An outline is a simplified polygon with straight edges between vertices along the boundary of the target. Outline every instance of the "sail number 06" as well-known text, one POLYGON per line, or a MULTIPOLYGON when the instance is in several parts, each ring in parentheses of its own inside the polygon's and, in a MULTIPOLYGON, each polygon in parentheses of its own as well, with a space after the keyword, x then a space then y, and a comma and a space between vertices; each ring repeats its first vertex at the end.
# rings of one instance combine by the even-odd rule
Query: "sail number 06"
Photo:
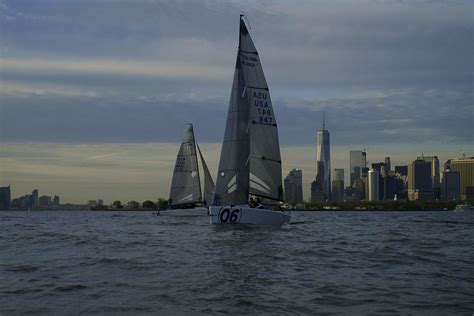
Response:
POLYGON ((219 221, 223 223, 230 222, 239 222, 241 213, 241 210, 239 209, 235 209, 223 208, 219 213, 219 221))

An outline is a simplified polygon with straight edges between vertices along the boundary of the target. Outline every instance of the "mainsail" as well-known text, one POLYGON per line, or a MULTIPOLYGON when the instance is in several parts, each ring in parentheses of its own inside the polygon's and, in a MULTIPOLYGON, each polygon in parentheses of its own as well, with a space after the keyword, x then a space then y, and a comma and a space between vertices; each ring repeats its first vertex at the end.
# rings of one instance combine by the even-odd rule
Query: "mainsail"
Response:
POLYGON ((195 142, 193 127, 194 126, 190 125, 185 136, 182 141, 177 157, 172 180, 170 194, 170 205, 173 206, 196 203, 200 203, 202 200, 198 165, 195 142))
POLYGON ((204 200, 203 202, 205 206, 209 205, 211 204, 215 189, 215 185, 206 163, 203 156, 199 146, 197 142, 196 141, 197 148, 199 153, 204 174, 204 185, 203 196, 204 200))
POLYGON ((239 45, 225 133, 219 165, 214 201, 214 205, 230 205, 247 204, 249 194, 276 200, 282 200, 281 169, 281 160, 277 127, 268 88, 258 54, 241 15, 240 24, 239 45))

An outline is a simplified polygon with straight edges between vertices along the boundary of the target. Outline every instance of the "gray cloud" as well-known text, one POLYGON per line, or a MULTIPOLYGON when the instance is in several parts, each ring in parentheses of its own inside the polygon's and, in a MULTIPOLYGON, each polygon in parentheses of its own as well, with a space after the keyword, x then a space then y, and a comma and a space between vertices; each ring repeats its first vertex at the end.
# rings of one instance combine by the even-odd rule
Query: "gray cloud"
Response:
POLYGON ((52 0, 39 2, 2 1, 0 7, 1 45, 0 132, 2 141, 142 142, 147 141, 178 141, 185 123, 195 122, 204 141, 220 141, 223 133, 237 43, 237 18, 242 8, 249 18, 252 34, 259 50, 275 104, 282 143, 314 143, 314 131, 319 128, 323 109, 327 113, 333 141, 348 144, 406 142, 472 142, 474 62, 472 1, 296 1, 126 1, 114 2, 94 1, 68 2, 52 0))

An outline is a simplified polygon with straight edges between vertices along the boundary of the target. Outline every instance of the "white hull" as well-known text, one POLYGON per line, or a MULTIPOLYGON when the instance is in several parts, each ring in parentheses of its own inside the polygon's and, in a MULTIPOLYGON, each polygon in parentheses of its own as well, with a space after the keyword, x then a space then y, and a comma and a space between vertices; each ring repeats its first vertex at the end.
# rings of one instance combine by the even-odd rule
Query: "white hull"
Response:
POLYGON ((242 205, 238 206, 211 206, 209 209, 210 220, 211 224, 237 224, 235 223, 243 224, 266 225, 282 225, 289 222, 291 217, 287 212, 264 209, 252 208, 247 205, 242 205))
POLYGON ((159 216, 172 216, 176 217, 191 216, 208 216, 208 209, 203 207, 196 207, 198 208, 182 209, 175 209, 158 211, 157 214, 159 216))

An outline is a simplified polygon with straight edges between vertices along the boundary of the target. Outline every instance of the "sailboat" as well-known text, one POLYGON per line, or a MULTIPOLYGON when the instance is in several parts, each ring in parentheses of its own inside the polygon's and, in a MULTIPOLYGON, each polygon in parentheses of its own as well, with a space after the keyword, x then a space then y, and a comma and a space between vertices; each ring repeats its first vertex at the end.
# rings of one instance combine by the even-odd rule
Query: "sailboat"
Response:
POLYGON ((215 186, 208 168, 198 144, 195 139, 193 125, 189 124, 187 131, 181 143, 177 156, 173 173, 170 192, 169 204, 171 209, 180 209, 180 212, 172 212, 181 215, 207 215, 208 211, 206 206, 210 204, 214 191, 215 186), (199 153, 201 164, 204 174, 204 192, 201 192, 201 184, 197 154, 199 153))
POLYGON ((283 199, 281 160, 277 126, 268 88, 260 61, 259 55, 255 47, 241 14, 240 19, 239 46, 237 56, 223 144, 222 146, 213 205, 209 209, 210 220, 212 224, 235 223, 266 225, 281 225, 290 221, 290 214, 280 211, 277 203, 283 199), (249 196, 274 202, 273 206, 261 204, 252 208, 249 204, 249 196))

